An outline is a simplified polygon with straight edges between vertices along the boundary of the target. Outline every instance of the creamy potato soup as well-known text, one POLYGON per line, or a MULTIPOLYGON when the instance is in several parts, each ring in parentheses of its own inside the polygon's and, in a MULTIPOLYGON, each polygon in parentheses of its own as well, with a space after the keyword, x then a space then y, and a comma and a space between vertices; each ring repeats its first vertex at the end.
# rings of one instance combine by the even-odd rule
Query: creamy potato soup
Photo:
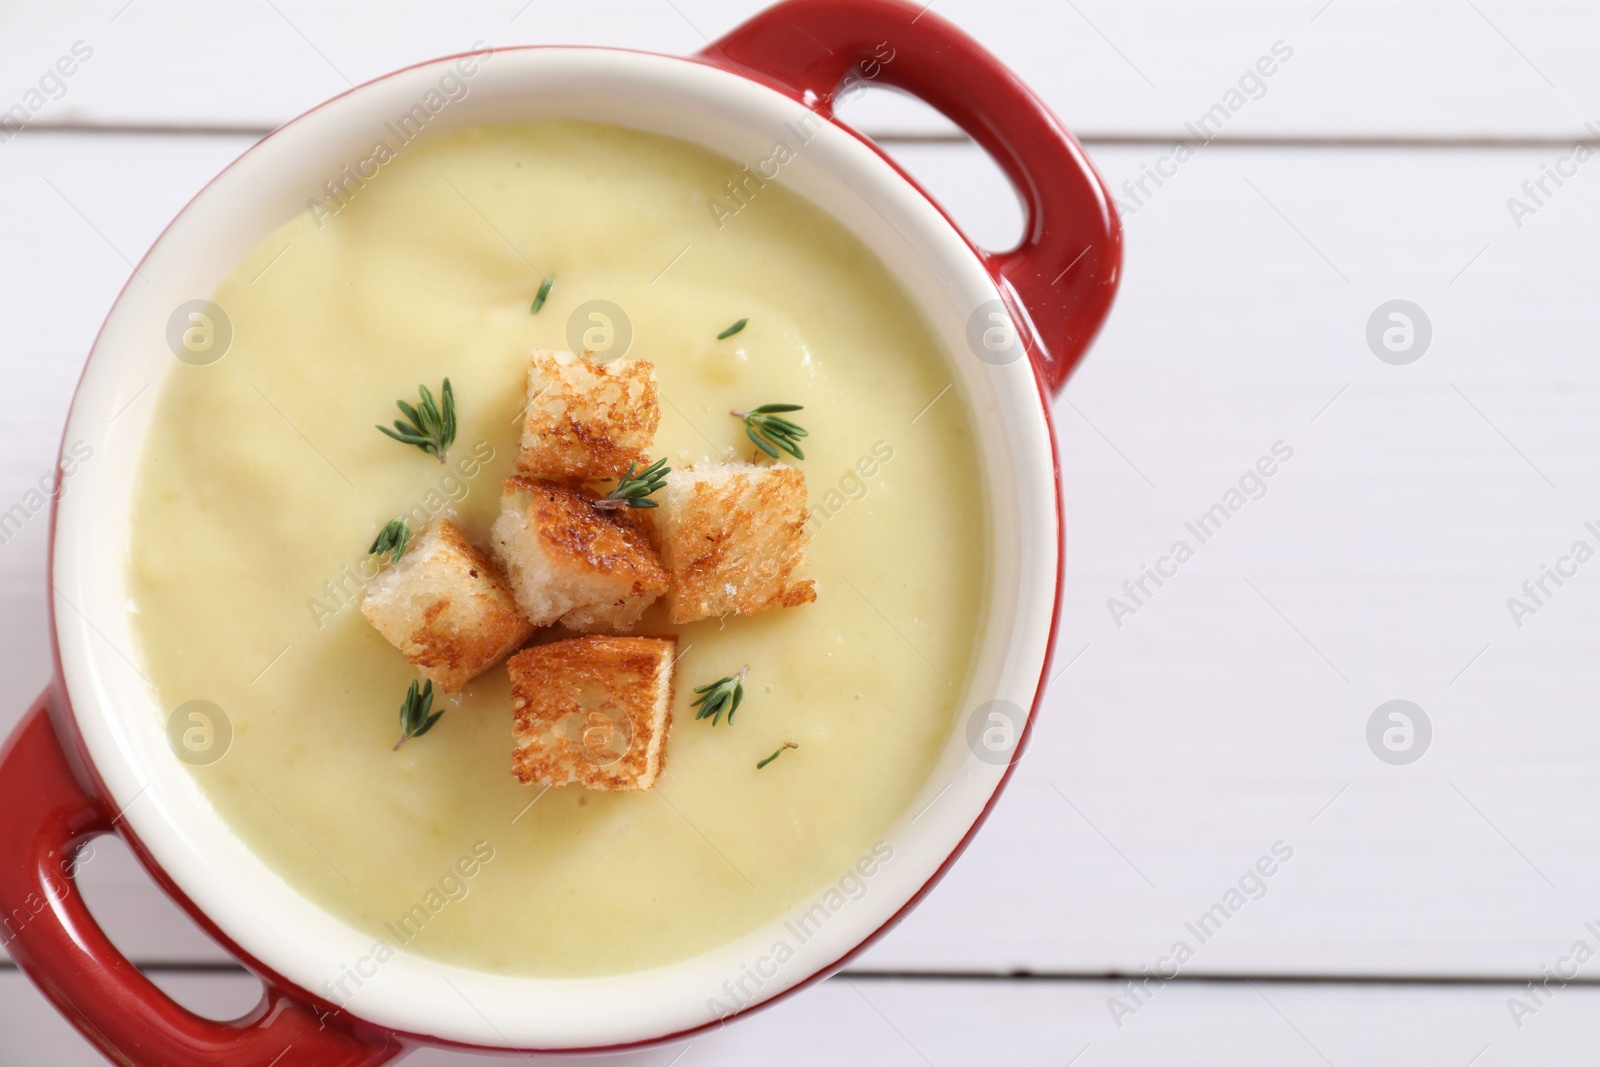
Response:
POLYGON ((979 479, 968 420, 934 338, 880 261, 830 217, 774 181, 730 213, 726 189, 739 164, 677 140, 591 124, 546 121, 474 129, 405 148, 362 188, 296 217, 253 251, 213 296, 233 327, 226 355, 210 365, 178 365, 165 386, 142 461, 128 559, 142 660, 165 713, 200 699, 221 708, 233 736, 220 760, 187 759, 209 802, 263 860, 301 893, 386 947, 490 972, 551 977, 607 975, 671 963, 730 942, 822 892, 859 861, 895 862, 881 840, 923 782, 952 729, 982 613, 984 552, 979 479), (454 695, 436 694, 437 725, 396 750, 401 700, 419 672, 364 619, 358 604, 374 535, 395 515, 449 513, 483 546, 515 462, 531 351, 611 344, 631 332, 626 355, 656 364, 662 415, 652 452, 673 464, 759 458, 732 410, 776 402, 800 404, 810 508, 808 553, 815 603, 670 627, 658 602, 635 632, 679 636, 665 768, 655 788, 627 793, 521 784, 513 777, 508 670, 500 664, 454 695), (460 426, 446 464, 373 429, 448 375, 460 426), (692 690, 750 666, 735 722, 695 720, 692 690), (529 310, 544 277, 554 277, 542 308, 529 310))

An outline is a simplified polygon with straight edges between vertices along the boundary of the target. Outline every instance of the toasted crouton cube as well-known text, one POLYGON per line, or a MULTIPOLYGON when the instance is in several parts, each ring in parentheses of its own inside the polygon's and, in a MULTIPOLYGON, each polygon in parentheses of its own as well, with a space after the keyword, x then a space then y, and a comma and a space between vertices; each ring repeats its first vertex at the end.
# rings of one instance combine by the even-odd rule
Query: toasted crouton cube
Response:
POLYGON ((629 631, 645 611, 669 587, 647 522, 630 509, 603 510, 594 506, 595 496, 587 491, 524 476, 515 476, 505 481, 501 514, 491 530, 494 549, 505 570, 522 612, 537 627, 559 622, 578 632, 629 631))
POLYGON ((806 519, 806 487, 803 472, 786 465, 764 466, 742 463, 720 463, 673 471, 660 495, 656 516, 663 558, 672 586, 668 602, 669 619, 676 624, 727 614, 749 614, 776 607, 790 607, 815 601, 814 582, 794 578, 804 563, 804 527, 806 519))
POLYGON ((470 542, 454 522, 444 518, 431 523, 400 560, 371 580, 360 607, 367 620, 429 679, 445 691, 454 692, 504 658, 531 635, 533 628, 518 611, 512 592, 491 560, 470 542))
POLYGON ((660 420, 657 385, 653 365, 646 360, 619 359, 601 364, 568 352, 536 350, 531 359, 528 381, 528 399, 517 466, 518 471, 553 480, 578 481, 622 476, 630 462, 643 462, 660 420))
POLYGON ((509 662, 514 720, 513 774, 524 784, 545 781, 553 786, 579 782, 594 790, 650 789, 661 771, 671 707, 676 638, 587 636, 537 646, 518 653, 509 662))

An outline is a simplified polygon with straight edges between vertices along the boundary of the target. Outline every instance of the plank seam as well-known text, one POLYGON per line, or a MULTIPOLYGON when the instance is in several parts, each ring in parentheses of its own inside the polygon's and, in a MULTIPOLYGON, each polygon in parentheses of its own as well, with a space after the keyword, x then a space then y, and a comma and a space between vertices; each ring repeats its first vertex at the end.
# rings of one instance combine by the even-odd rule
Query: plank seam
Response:
MULTIPOLYGON (((1216 984, 1340 985, 1361 986, 1522 986, 1531 981, 1543 981, 1542 975, 1339 975, 1210 972, 1181 974, 1165 980, 1142 973, 1119 971, 1022 971, 952 970, 930 971, 847 969, 832 977, 868 981, 964 982, 1035 984, 1064 984, 1154 980, 1161 983, 1216 984)), ((250 971, 238 963, 220 961, 139 963, 139 970, 146 975, 196 974, 251 975, 250 971)), ((1561 981, 1563 986, 1600 987, 1600 976, 1579 976, 1561 981)), ((13 961, 0 960, 0 975, 21 972, 13 961)))
MULTIPOLYGON (((1600 149, 1600 137, 1465 135, 1277 135, 1220 134, 1208 140, 1155 133, 1088 132, 1079 134, 1079 142, 1087 146, 1220 147, 1451 149, 1491 149, 1570 148, 1581 145, 1600 149)), ((59 123, 34 123, 12 134, 13 139, 45 134, 88 134, 203 137, 234 136, 266 137, 275 128, 261 125, 63 122, 59 123)), ((873 131, 863 129, 862 134, 884 144, 971 144, 971 139, 961 132, 873 131)))

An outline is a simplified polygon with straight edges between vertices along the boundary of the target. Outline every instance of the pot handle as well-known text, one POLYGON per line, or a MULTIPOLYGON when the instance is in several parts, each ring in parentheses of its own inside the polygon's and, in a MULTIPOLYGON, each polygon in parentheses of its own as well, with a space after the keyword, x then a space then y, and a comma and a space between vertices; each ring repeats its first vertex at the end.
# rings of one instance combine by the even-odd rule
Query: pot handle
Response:
POLYGON ((1027 212, 1025 236, 1017 248, 997 253, 979 251, 1012 308, 1034 331, 1030 354, 1039 375, 1052 391, 1060 389, 1108 314, 1120 274, 1121 228, 1104 183, 1073 137, 1038 96, 980 44, 922 4, 896 0, 786 0, 746 21, 700 53, 700 58, 777 88, 831 119, 833 99, 853 70, 861 81, 899 88, 927 102, 948 117, 992 155, 1016 187, 1027 212))
POLYGON ((104 803, 79 786, 52 725, 50 710, 59 698, 49 689, 35 703, 0 752, 0 942, 57 1009, 111 1061, 131 1067, 375 1067, 408 1051, 388 1033, 317 1011, 269 982, 262 1000, 246 1017, 218 1023, 187 1011, 151 982, 113 946, 86 908, 74 879, 77 852, 90 839, 115 832, 115 819, 104 803))

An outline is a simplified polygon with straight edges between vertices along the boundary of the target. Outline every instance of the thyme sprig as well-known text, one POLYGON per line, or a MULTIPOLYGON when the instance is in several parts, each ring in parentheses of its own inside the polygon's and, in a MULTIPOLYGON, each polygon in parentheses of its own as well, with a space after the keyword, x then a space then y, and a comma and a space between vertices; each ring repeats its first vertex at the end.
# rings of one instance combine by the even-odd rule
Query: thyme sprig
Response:
POLYGON ((731 727, 734 714, 742 701, 744 693, 742 683, 749 669, 747 664, 737 674, 725 677, 707 685, 695 688, 694 692, 701 695, 690 706, 699 708, 696 720, 710 718, 714 727, 724 712, 731 727))
POLYGON ((723 340, 733 336, 742 331, 748 323, 748 318, 741 318, 717 335, 717 340, 723 340))
POLYGON ((538 314, 545 304, 555 280, 554 274, 543 279, 531 304, 530 314, 538 314))
POLYGON ((802 405, 788 404, 767 404, 748 411, 732 410, 730 414, 743 420, 747 435, 764 452, 773 458, 779 458, 779 448, 799 459, 805 459, 799 443, 799 438, 808 436, 808 431, 781 415, 787 413, 803 410, 802 405))
POLYGON ((415 446, 445 462, 448 449, 456 437, 456 419, 452 387, 449 379, 445 378, 442 385, 441 402, 436 403, 432 392, 424 385, 419 387, 419 403, 414 407, 402 400, 395 403, 407 420, 394 419, 393 429, 377 425, 379 431, 400 442, 415 446))
POLYGON ((756 769, 760 770, 777 759, 786 750, 799 748, 797 743, 785 741, 782 746, 756 765, 756 769))
POLYGON ((431 679, 424 683, 419 691, 418 683, 413 680, 398 713, 403 734, 393 747, 396 751, 409 739, 422 736, 428 732, 443 714, 443 710, 431 713, 433 695, 431 679))
POLYGON ((408 548, 411 533, 408 523, 403 519, 398 518, 389 521, 377 536, 368 550, 369 554, 380 554, 391 551, 390 564, 398 563, 408 548))
POLYGON ((637 461, 630 462, 628 470, 616 486, 606 496, 595 501, 595 507, 610 510, 624 507, 639 508, 658 508, 658 502, 647 498, 666 484, 665 477, 671 470, 666 464, 667 460, 663 457, 636 474, 637 461))

